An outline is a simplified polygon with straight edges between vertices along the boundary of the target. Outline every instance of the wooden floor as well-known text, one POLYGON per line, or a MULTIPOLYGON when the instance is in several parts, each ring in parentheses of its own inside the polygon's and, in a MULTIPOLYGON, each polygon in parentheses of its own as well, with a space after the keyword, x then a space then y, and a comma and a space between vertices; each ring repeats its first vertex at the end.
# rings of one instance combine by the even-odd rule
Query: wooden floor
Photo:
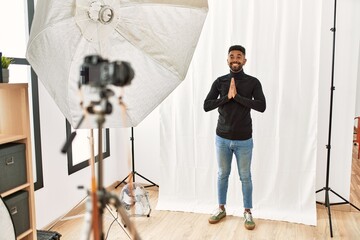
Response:
MULTIPOLYGON (((231 216, 227 216, 225 220, 215 225, 209 224, 207 220, 209 216, 208 214, 201 214, 166 211, 160 211, 152 210, 150 217, 130 217, 134 224, 142 240, 233 240, 244 239, 265 240, 322 239, 338 239, 351 240, 360 239, 360 212, 350 206, 345 210, 336 210, 336 205, 331 210, 331 215, 333 231, 333 238, 330 237, 329 217, 327 213, 328 209, 321 205, 317 205, 317 214, 318 218, 316 227, 285 222, 256 219, 256 228, 252 231, 247 231, 243 226, 243 222, 242 218, 231 216)), ((70 212, 67 216, 50 227, 46 230, 56 231, 62 235, 61 240, 76 240, 81 239, 83 228, 83 222, 84 204, 80 204, 77 208, 70 212)), ((103 219, 104 225, 103 231, 108 240, 124 240, 131 239, 119 217, 116 222, 116 211, 108 207, 104 211, 103 219)), ((357 149, 354 145, 353 164, 350 201, 359 208, 360 204, 360 159, 357 159, 357 149)), ((149 194, 151 206, 155 207, 158 199, 158 191, 157 187, 146 188, 149 194)), ((115 194, 119 194, 120 188, 111 191, 115 194)))
POLYGON ((360 158, 358 158, 358 145, 354 145, 353 148, 352 168, 351 178, 350 201, 350 202, 354 204, 358 207, 360 207, 360 158))

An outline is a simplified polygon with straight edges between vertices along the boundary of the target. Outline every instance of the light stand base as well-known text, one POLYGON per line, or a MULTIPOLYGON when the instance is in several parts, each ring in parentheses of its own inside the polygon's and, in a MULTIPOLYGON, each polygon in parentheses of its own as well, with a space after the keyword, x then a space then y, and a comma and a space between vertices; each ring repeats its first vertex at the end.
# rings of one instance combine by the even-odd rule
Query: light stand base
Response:
POLYGON ((330 229, 330 236, 333 237, 332 221, 331 216, 331 211, 330 206, 348 204, 353 207, 359 211, 360 211, 360 208, 359 208, 353 204, 337 193, 330 188, 329 187, 325 187, 321 189, 316 191, 316 193, 318 193, 322 191, 325 191, 325 202, 322 202, 316 201, 317 204, 323 205, 327 208, 328 212, 329 221, 330 229), (334 194, 338 197, 342 199, 345 202, 331 203, 330 204, 329 196, 329 192, 333 193, 334 194))
POLYGON ((126 180, 132 176, 133 182, 135 182, 135 175, 137 175, 150 183, 151 183, 151 185, 147 185, 143 187, 146 188, 155 186, 158 187, 160 186, 158 185, 152 181, 145 177, 135 171, 131 173, 118 184, 114 187, 116 188, 122 184, 122 183, 127 184, 126 180))
POLYGON ((134 183, 135 181, 135 176, 137 175, 145 180, 150 183, 152 184, 150 185, 144 186, 144 188, 155 186, 158 187, 160 186, 158 185, 152 181, 135 171, 135 167, 134 150, 134 130, 132 126, 131 128, 131 135, 130 139, 132 144, 132 172, 117 185, 116 184, 115 189, 123 183, 126 184, 126 180, 132 176, 132 179, 134 183))

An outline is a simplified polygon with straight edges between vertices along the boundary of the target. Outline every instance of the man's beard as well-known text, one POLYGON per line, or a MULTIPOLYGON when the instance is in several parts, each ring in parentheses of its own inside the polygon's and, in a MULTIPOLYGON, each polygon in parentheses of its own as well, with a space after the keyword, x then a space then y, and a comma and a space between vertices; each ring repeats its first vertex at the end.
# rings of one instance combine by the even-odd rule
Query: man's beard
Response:
POLYGON ((230 68, 232 72, 239 72, 242 68, 243 65, 242 64, 238 62, 233 62, 235 63, 230 63, 230 68))

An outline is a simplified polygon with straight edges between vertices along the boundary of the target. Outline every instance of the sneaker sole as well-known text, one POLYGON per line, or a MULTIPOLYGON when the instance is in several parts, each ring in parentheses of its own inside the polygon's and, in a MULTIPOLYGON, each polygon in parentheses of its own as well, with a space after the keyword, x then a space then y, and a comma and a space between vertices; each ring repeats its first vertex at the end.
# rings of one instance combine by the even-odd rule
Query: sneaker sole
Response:
POLYGON ((213 220, 209 219, 208 222, 211 224, 215 224, 219 222, 227 216, 224 216, 224 217, 218 220, 213 220))
POLYGON ((255 228, 255 224, 254 226, 246 226, 245 224, 245 228, 248 230, 253 230, 255 228))

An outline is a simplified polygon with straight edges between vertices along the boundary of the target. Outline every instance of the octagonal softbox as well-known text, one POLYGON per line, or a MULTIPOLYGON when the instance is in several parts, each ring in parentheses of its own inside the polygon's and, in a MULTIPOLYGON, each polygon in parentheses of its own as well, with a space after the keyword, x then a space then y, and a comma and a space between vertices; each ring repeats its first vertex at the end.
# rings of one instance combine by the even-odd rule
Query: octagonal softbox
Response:
MULTIPOLYGON (((126 107, 124 115, 119 105, 117 97, 113 97, 109 99, 113 109, 112 113, 107 115, 103 127, 110 128, 135 126, 139 123, 153 110, 177 87, 185 77, 199 38, 208 10, 207 0, 61 0, 38 0, 32 25, 26 55, 27 59, 43 84, 72 126, 77 127, 80 120, 84 114, 84 106, 79 105, 83 98, 97 98, 97 89, 84 92, 79 91, 80 70, 86 56, 98 55, 110 62, 117 61, 125 61, 131 64, 136 75, 130 84, 121 88, 118 94, 114 89, 115 95, 120 94, 126 107)), ((91 114, 85 114, 87 119, 79 128, 97 128, 96 116, 91 114)))

